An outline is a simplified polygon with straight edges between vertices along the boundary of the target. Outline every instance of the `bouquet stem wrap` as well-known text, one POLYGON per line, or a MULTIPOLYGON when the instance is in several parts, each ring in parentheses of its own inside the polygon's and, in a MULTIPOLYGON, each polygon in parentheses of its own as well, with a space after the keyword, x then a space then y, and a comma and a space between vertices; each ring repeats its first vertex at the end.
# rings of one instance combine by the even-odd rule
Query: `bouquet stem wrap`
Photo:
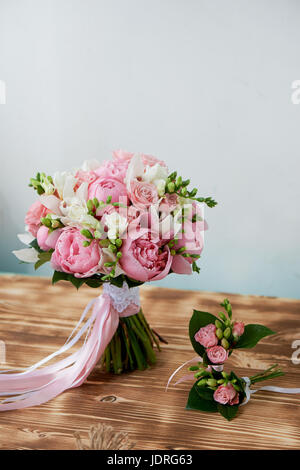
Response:
POLYGON ((64 345, 58 350, 22 372, 6 371, 0 371, 0 397, 7 397, 0 402, 0 411, 20 409, 45 403, 68 389, 79 386, 83 383, 106 350, 118 329, 120 320, 140 313, 139 287, 129 288, 125 282, 121 288, 106 283, 103 287, 103 294, 88 303, 78 323, 64 345), (70 350, 80 339, 84 339, 83 345, 75 352, 64 358, 42 368, 40 367, 70 350), (91 310, 91 316, 87 316, 91 310))

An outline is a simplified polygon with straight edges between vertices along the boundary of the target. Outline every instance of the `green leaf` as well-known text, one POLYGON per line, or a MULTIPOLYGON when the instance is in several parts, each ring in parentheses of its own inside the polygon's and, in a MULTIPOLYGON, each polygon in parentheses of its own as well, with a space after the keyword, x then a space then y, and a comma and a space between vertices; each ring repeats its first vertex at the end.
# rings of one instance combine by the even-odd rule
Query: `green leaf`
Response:
POLYGON ((40 253, 43 251, 39 246, 37 242, 37 239, 35 239, 28 245, 30 246, 34 248, 34 249, 40 253))
POLYGON ((201 399, 212 401, 214 400, 213 397, 214 391, 206 387, 202 386, 198 386, 196 382, 196 386, 195 388, 197 393, 201 399))
POLYGON ((239 405, 223 405, 218 403, 217 405, 217 409, 223 417, 224 417, 229 421, 233 419, 236 415, 238 411, 239 405))
POLYGON ((52 284, 54 284, 62 280, 69 280, 69 274, 63 272, 55 271, 54 272, 52 278, 52 284))
POLYGON ((240 338, 235 346, 235 348, 252 348, 264 337, 271 335, 276 334, 275 332, 266 327, 262 325, 254 324, 250 324, 245 326, 245 329, 243 334, 240 338))
POLYGON ((216 402, 213 400, 208 400, 201 398, 196 389, 197 385, 195 384, 194 384, 190 391, 187 403, 186 405, 186 409, 203 411, 206 412, 217 412, 218 410, 216 402))
POLYGON ((41 251, 38 255, 39 260, 35 263, 35 270, 37 269, 44 264, 49 261, 50 261, 52 254, 54 250, 50 250, 46 252, 42 251, 41 251))
POLYGON ((74 276, 70 274, 69 273, 68 280, 77 288, 75 289, 80 289, 78 288, 82 286, 81 285, 85 283, 86 279, 84 278, 77 278, 74 276))
POLYGON ((85 278, 85 282, 89 287, 93 288, 97 288, 101 286, 103 282, 102 283, 101 278, 95 279, 97 278, 85 278))
POLYGON ((202 357, 205 353, 205 349, 199 342, 195 341, 194 337, 197 331, 201 328, 211 323, 214 324, 217 319, 215 316, 207 312, 200 311, 194 310, 192 317, 189 324, 189 334, 192 345, 196 353, 202 357))

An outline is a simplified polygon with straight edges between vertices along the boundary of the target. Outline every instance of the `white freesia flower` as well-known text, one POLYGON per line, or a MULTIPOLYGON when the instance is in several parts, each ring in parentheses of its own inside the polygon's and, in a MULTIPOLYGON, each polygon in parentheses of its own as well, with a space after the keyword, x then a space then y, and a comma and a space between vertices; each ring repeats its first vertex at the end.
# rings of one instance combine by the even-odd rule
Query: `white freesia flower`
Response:
POLYGON ((64 188, 64 193, 69 194, 60 204, 60 210, 63 215, 60 219, 63 224, 67 226, 76 226, 80 224, 97 230, 101 232, 101 225, 99 221, 88 213, 87 203, 86 205, 88 185, 86 182, 82 183, 76 192, 76 194, 67 181, 68 177, 66 180, 66 184, 64 188))
POLYGON ((144 174, 144 167, 142 159, 140 155, 139 154, 135 154, 130 161, 128 168, 126 173, 125 180, 124 179, 128 191, 132 190, 131 189, 131 181, 135 178, 142 178, 144 174))
POLYGON ((53 182, 56 189, 61 199, 65 199, 67 197, 73 197, 74 195, 74 188, 76 184, 77 181, 74 175, 74 172, 56 172, 53 177, 53 182))
POLYGON ((146 166, 145 172, 143 176, 143 180, 149 183, 151 183, 160 182, 161 180, 166 181, 168 174, 167 169, 159 164, 160 163, 156 163, 156 164, 150 167, 151 166, 146 166))
POLYGON ((49 181, 47 177, 45 179, 44 177, 40 184, 44 190, 46 195, 51 195, 55 192, 55 188, 53 184, 49 181))
POLYGON ((105 216, 105 224, 107 225, 108 229, 107 235, 109 239, 115 239, 119 237, 126 231, 128 224, 127 219, 116 212, 111 213, 105 216))

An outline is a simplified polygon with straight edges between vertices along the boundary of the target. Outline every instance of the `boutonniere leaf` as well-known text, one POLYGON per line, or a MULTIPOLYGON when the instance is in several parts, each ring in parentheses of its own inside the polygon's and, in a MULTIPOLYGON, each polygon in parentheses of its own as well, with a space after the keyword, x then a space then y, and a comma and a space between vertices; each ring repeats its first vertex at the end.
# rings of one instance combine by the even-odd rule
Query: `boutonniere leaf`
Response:
POLYGON ((235 346, 235 348, 243 348, 245 349, 252 348, 263 338, 270 335, 276 334, 277 333, 273 331, 265 326, 257 324, 249 324, 245 326, 245 329, 243 334, 238 341, 235 346))

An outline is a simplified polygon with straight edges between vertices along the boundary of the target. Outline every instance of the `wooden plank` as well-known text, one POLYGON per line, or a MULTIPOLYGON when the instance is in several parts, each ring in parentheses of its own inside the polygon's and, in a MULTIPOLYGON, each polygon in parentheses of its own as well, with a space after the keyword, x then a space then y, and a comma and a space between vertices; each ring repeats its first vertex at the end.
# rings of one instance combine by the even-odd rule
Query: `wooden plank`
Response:
MULTIPOLYGON (((229 423, 217 414, 208 414, 184 410, 190 383, 184 383, 164 391, 170 373, 182 363, 194 356, 188 337, 188 323, 193 307, 217 313, 219 309, 218 305, 227 295, 231 300, 236 318, 247 323, 262 323, 278 332, 275 336, 264 339, 255 349, 248 351, 236 351, 228 362, 227 369, 234 368, 239 374, 249 375, 278 361, 287 374, 271 382, 283 386, 300 387, 300 365, 291 364, 292 341, 300 338, 300 301, 295 300, 157 288, 149 285, 141 287, 141 298, 144 311, 151 325, 170 342, 158 355, 157 365, 145 371, 117 376, 104 373, 97 366, 84 386, 66 392, 44 405, 23 410, 0 413, 0 449, 76 449, 73 432, 78 431, 85 437, 90 426, 102 422, 110 423, 117 430, 127 431, 138 449, 296 449, 300 447, 300 396, 265 392, 257 393, 248 405, 241 408, 238 418, 229 423)), ((3 274, 0 278, 0 339, 7 343, 7 363, 1 368, 26 367, 59 348, 63 344, 78 320, 84 307, 100 291, 84 287, 77 292, 73 286, 63 282, 51 287, 50 279, 3 274)))

